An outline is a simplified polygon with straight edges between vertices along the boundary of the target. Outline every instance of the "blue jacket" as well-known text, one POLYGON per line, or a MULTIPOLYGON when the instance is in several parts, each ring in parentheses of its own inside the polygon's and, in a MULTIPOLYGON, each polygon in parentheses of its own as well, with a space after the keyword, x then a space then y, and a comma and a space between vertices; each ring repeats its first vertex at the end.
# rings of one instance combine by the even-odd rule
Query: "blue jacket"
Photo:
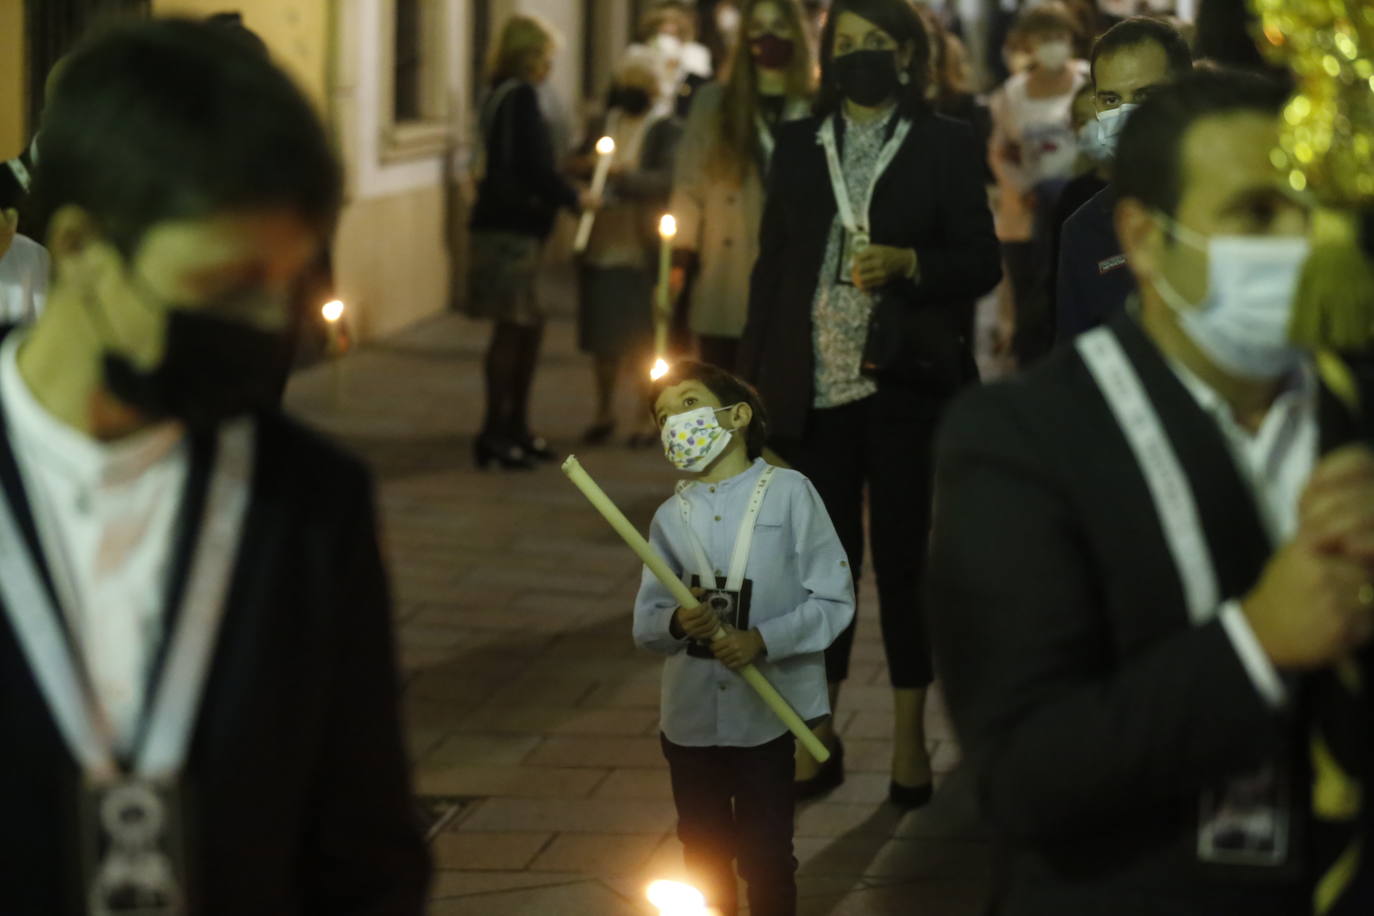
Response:
POLYGON ((1114 189, 1109 185, 1077 210, 1064 224, 1060 246, 1056 298, 1056 342, 1070 341, 1079 334, 1105 323, 1122 310, 1128 297, 1136 290, 1135 278, 1129 269, 1113 225, 1114 189))

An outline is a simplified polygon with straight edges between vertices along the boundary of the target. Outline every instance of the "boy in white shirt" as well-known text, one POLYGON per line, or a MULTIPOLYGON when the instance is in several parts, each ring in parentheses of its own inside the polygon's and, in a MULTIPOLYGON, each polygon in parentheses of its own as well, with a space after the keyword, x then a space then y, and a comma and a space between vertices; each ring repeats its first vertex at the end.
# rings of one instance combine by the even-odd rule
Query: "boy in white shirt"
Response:
POLYGON ((792 854, 794 738, 741 678, 731 673, 753 662, 806 721, 814 723, 830 714, 822 654, 855 614, 852 579, 846 556, 817 492, 801 473, 768 465, 760 458, 767 429, 765 410, 753 388, 725 371, 700 363, 682 362, 655 385, 653 407, 669 461, 688 476, 654 516, 649 541, 704 602, 697 609, 680 608, 667 589, 646 568, 633 615, 636 644, 668 655, 663 675, 661 727, 687 867, 713 907, 726 916, 737 911, 734 859, 747 886, 750 911, 755 916, 785 916, 796 912, 795 861, 792 854), (728 635, 711 642, 718 625, 724 625, 728 635))

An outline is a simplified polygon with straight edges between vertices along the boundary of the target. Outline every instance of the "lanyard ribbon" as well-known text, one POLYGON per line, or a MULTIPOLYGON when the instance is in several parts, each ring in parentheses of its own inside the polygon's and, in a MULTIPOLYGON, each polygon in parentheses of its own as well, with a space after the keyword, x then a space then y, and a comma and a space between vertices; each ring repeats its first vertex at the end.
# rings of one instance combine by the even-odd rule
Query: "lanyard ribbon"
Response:
MULTIPOLYGON (((256 431, 249 420, 224 428, 218 437, 199 527, 192 529, 190 564, 182 599, 167 617, 172 632, 165 634, 160 671, 154 672, 152 694, 145 699, 131 770, 141 777, 164 780, 175 776, 185 764, 193 726, 226 604, 230 576, 236 560, 250 493, 256 431)), ((61 614, 39 571, 38 559, 23 536, 15 514, 20 494, 6 492, 0 499, 0 601, 52 715, 74 758, 91 779, 116 780, 121 772, 115 736, 74 642, 66 639, 61 614)))
MULTIPOLYGON (((744 583, 756 522, 776 468, 768 465, 763 471, 752 493, 749 505, 742 519, 735 543, 729 573, 725 587, 726 591, 739 592, 744 583)), ((717 576, 705 551, 691 524, 692 512, 691 505, 685 495, 685 489, 694 484, 679 487, 677 494, 681 513, 688 541, 693 551, 702 588, 717 588, 717 576)))
POLYGON ((825 151, 830 179, 839 217, 847 232, 859 242, 861 247, 869 240, 871 203, 878 184, 891 164, 911 129, 913 123, 907 118, 899 119, 893 132, 881 151, 871 180, 857 210, 851 200, 841 160, 836 128, 838 114, 824 121, 818 133, 818 141, 825 151), (861 224, 858 219, 859 212, 864 217, 861 224))

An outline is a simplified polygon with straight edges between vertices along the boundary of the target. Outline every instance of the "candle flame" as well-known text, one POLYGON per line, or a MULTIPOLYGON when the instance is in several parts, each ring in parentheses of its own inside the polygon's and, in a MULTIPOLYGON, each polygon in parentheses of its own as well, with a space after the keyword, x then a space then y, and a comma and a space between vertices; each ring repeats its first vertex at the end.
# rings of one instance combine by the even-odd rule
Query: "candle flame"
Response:
POLYGON ((614 139, 608 136, 604 136, 598 140, 595 148, 597 153, 603 156, 608 156, 615 152, 616 146, 614 139))
POLYGON ((322 314, 327 322, 334 323, 340 320, 344 314, 345 308, 344 303, 340 300, 337 299, 326 302, 322 308, 322 314))
POLYGON ((663 358, 658 358, 655 362, 650 372, 650 377, 652 381, 657 381, 665 376, 669 371, 669 365, 663 358))
POLYGON ((687 916, 687 914, 706 914, 705 898, 700 891, 684 883, 662 880, 658 880, 650 884, 647 890, 647 898, 665 916, 687 916))
POLYGON ((677 225, 675 217, 671 214, 664 214, 661 219, 659 225, 659 232, 662 238, 666 239, 670 239, 674 238, 677 232, 677 225))

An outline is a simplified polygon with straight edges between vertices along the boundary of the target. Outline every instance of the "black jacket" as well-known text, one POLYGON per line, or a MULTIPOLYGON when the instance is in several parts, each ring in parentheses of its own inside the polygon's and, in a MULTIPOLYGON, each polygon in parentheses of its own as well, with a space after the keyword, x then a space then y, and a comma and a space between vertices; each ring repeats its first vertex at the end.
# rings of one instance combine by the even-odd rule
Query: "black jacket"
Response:
POLYGON ((1109 321, 1123 310, 1127 301, 1137 290, 1135 278, 1128 265, 1113 223, 1113 211, 1116 201, 1114 190, 1109 184, 1075 210, 1062 226, 1057 254, 1055 297, 1056 317, 1056 341, 1062 342, 1109 321))
MULTIPOLYGON (((186 777, 193 907, 196 916, 417 916, 423 910, 429 865, 412 802, 398 718, 398 693, 387 585, 378 548, 370 477, 361 464, 278 414, 260 418, 254 486, 221 630, 192 739, 186 777)), ((77 902, 80 861, 76 823, 81 776, 49 713, 6 615, 0 612, 0 733, 6 736, 0 773, 0 910, 8 916, 62 916, 86 912, 77 902)), ((10 493, 20 487, 8 436, 0 426, 0 481, 10 493)))
POLYGON ((557 212, 561 207, 576 212, 579 208, 578 192, 559 172, 548 123, 541 109, 535 88, 530 84, 522 82, 495 100, 495 110, 484 112, 485 172, 480 183, 471 223, 473 229, 503 231, 543 238, 551 233, 557 212))
MULTIPOLYGON (((939 439, 928 604, 939 672, 967 762, 975 771, 982 808, 1005 854, 999 914, 1206 916, 1289 916, 1310 911, 1308 749, 1311 692, 1320 675, 1290 680, 1290 711, 1278 713, 1262 699, 1219 620, 1192 625, 1181 584, 1142 473, 1119 426, 1075 348, 1062 348, 1027 375, 969 393, 950 407, 939 439), (1290 765, 1294 818, 1289 865, 1273 869, 1199 864, 1196 851, 1200 797, 1206 789, 1273 759, 1290 765)), ((1201 409, 1130 315, 1120 315, 1110 326, 1135 367, 1191 485, 1224 600, 1251 591, 1273 551, 1253 500, 1214 421, 1201 409)), ((1354 422, 1335 398, 1323 390, 1319 420, 1324 451, 1355 438, 1354 422)))
MULTIPOLYGON (((758 387, 769 410, 774 434, 781 439, 800 439, 813 401, 813 364, 812 309, 818 278, 836 209, 824 152, 816 137, 823 119, 815 117, 779 126, 760 233, 760 254, 752 274, 748 317, 741 345, 739 372, 758 387)), ((983 181, 983 159, 968 125, 935 114, 918 115, 904 143, 877 186, 870 212, 873 243, 916 249, 920 268, 919 281, 899 280, 883 291, 913 309, 934 309, 944 315, 941 332, 957 338, 975 299, 994 287, 1001 277, 1000 256, 983 181)))

